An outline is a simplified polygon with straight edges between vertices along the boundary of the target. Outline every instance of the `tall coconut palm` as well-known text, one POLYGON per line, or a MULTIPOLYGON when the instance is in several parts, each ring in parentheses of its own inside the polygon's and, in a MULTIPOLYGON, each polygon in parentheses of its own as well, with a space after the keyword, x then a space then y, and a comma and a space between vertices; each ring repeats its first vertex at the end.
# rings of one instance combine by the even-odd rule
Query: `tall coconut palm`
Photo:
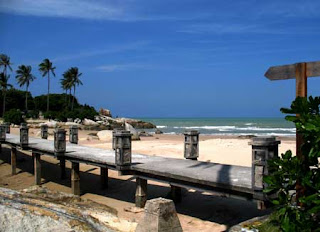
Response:
POLYGON ((25 101, 26 107, 26 111, 28 111, 28 106, 27 102, 28 94, 28 89, 31 82, 37 78, 31 73, 32 69, 31 66, 21 65, 17 68, 19 69, 16 72, 16 78, 17 82, 19 85, 21 87, 25 85, 26 87, 26 103, 25 101))
POLYGON ((43 77, 47 76, 48 78, 48 85, 47 102, 47 113, 49 110, 49 102, 50 86, 50 74, 51 72, 53 76, 55 76, 55 72, 54 71, 56 67, 53 67, 52 61, 51 63, 49 59, 44 59, 42 63, 39 64, 39 70, 42 74, 43 77))
POLYGON ((66 91, 66 103, 67 101, 67 100, 68 90, 69 92, 68 104, 67 105, 69 109, 70 104, 71 94, 71 90, 73 86, 73 78, 71 73, 70 70, 68 70, 63 73, 63 78, 61 79, 60 80, 61 85, 62 89, 66 91))
POLYGON ((11 65, 13 64, 10 61, 10 57, 5 54, 0 54, 0 67, 3 67, 3 72, 5 75, 6 77, 7 73, 7 68, 11 69, 9 70, 12 71, 11 65))
POLYGON ((3 71, 3 73, 0 73, 0 88, 2 92, 3 98, 3 105, 2 116, 4 116, 5 111, 6 99, 6 95, 8 88, 12 88, 13 87, 12 85, 8 83, 8 81, 10 77, 10 75, 6 75, 3 71))
POLYGON ((72 78, 72 84, 74 92, 72 101, 72 105, 71 109, 73 110, 74 104, 74 100, 76 95, 75 94, 76 90, 76 86, 82 85, 83 84, 79 78, 82 74, 83 73, 80 73, 77 67, 71 67, 69 70, 71 74, 72 78))

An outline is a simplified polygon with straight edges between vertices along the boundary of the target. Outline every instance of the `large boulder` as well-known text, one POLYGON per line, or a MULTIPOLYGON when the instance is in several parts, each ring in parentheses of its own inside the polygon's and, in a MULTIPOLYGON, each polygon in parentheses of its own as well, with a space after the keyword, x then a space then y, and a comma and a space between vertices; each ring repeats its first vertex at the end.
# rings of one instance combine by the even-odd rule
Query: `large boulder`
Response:
POLYGON ((112 117, 111 111, 110 110, 101 108, 99 112, 99 114, 103 116, 112 117))
POLYGON ((132 135, 132 140, 140 140, 139 134, 137 130, 133 128, 133 126, 127 123, 125 123, 125 129, 126 131, 130 131, 130 132, 132 135))
POLYGON ((49 121, 44 123, 40 123, 39 127, 40 126, 43 125, 47 125, 49 128, 56 128, 58 126, 58 122, 53 120, 51 120, 49 121))
POLYGON ((97 126, 100 125, 96 122, 92 120, 88 119, 87 120, 86 118, 82 121, 83 125, 88 126, 97 126))
POLYGON ((76 126, 80 127, 81 125, 79 123, 71 122, 67 122, 66 121, 65 126, 76 126))
POLYGON ((99 140, 104 141, 106 141, 111 142, 112 140, 113 135, 112 134, 113 131, 111 130, 101 130, 103 131, 99 131, 97 134, 97 135, 99 139, 99 140))

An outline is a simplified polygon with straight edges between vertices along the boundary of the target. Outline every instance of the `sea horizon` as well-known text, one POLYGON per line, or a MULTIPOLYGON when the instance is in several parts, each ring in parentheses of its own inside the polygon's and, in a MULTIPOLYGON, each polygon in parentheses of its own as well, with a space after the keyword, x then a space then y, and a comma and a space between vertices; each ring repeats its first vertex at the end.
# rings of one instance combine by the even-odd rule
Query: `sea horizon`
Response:
MULTIPOLYGON (((161 131, 165 134, 181 134, 187 130, 196 130, 205 135, 226 135, 239 136, 243 135, 266 136, 278 136, 293 137, 297 133, 293 123, 287 121, 283 118, 277 117, 179 117, 139 117, 138 119, 152 123, 161 131)), ((152 133, 156 130, 147 130, 148 132, 152 133)))

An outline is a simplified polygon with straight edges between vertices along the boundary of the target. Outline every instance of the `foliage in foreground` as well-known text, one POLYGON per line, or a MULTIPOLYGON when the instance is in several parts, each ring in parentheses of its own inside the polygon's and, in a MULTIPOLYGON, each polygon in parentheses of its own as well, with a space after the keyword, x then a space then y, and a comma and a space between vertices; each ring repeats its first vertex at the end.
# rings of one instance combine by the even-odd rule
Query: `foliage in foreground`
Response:
POLYGON ((269 162, 269 166, 271 174, 263 179, 268 186, 265 191, 267 194, 272 195, 272 202, 275 206, 275 216, 273 222, 277 224, 284 232, 301 231, 320 231, 320 172, 319 168, 320 146, 320 97, 315 97, 305 98, 299 97, 293 102, 290 109, 284 108, 280 110, 284 113, 289 114, 285 119, 295 123, 297 130, 303 137, 303 143, 301 147, 301 151, 304 158, 300 160, 297 156, 293 156, 291 151, 288 151, 280 157, 276 157, 269 162), (297 199, 296 190, 296 186, 297 182, 301 184, 303 191, 303 196, 297 199))

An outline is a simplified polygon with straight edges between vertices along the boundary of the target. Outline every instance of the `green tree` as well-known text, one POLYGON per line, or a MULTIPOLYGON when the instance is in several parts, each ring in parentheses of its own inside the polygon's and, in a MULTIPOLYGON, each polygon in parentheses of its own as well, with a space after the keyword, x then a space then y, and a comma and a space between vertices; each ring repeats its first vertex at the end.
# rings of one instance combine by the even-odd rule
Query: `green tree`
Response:
POLYGON ((70 74, 71 72, 72 80, 72 84, 74 92, 72 101, 72 105, 71 110, 73 110, 74 104, 75 94, 76 90, 76 86, 82 85, 83 84, 79 78, 82 74, 83 73, 80 73, 77 67, 71 67, 69 70, 70 74))
POLYGON ((69 90, 69 97, 67 105, 69 109, 70 105, 71 93, 71 90, 73 86, 73 79, 72 75, 70 71, 70 69, 66 71, 63 74, 63 78, 61 79, 60 80, 61 85, 62 89, 66 91, 66 97, 69 90))
POLYGON ((2 92, 3 98, 3 106, 2 115, 3 117, 5 112, 6 96, 8 88, 12 88, 13 87, 12 85, 8 83, 8 81, 10 77, 10 75, 6 75, 3 71, 3 73, 0 73, 0 88, 2 92))
POLYGON ((10 61, 10 57, 5 54, 0 54, 0 67, 3 67, 3 72, 6 76, 7 74, 7 68, 11 69, 9 70, 12 71, 11 65, 13 64, 10 61))
POLYGON ((51 63, 50 60, 46 58, 47 59, 44 59, 42 63, 39 64, 39 70, 42 74, 43 77, 47 76, 48 78, 48 86, 47 103, 47 113, 49 110, 49 102, 50 86, 50 74, 51 72, 53 76, 55 76, 55 72, 54 71, 56 67, 53 67, 52 61, 51 63))
POLYGON ((19 85, 21 87, 25 85, 26 87, 26 103, 25 101, 26 107, 26 111, 28 111, 28 89, 31 82, 37 78, 31 73, 32 69, 31 66, 20 65, 18 68, 19 69, 15 72, 17 73, 16 78, 17 82, 19 85))

